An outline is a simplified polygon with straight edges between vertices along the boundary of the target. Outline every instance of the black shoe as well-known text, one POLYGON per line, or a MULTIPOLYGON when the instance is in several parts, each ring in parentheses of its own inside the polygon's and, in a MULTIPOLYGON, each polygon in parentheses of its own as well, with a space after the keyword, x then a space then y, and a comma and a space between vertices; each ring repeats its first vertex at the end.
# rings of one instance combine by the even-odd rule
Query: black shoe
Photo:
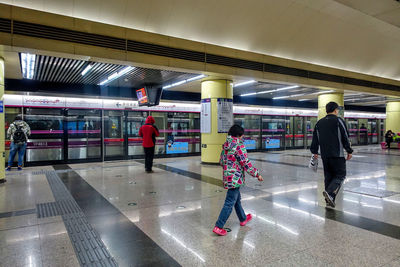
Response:
POLYGON ((5 179, 0 179, 0 184, 7 182, 7 180, 5 179))
POLYGON ((323 191, 323 195, 325 199, 325 200, 327 203, 327 205, 334 208, 335 207, 335 203, 332 197, 325 191, 323 191))
POLYGON ((146 170, 146 173, 153 173, 155 171, 151 170, 146 170))

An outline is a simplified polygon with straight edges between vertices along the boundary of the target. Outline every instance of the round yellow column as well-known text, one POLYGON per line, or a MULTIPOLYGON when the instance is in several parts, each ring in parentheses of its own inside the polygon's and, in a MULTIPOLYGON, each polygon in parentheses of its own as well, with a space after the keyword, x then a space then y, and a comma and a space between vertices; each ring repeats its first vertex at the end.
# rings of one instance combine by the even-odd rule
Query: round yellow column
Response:
MULTIPOLYGON (((327 104, 332 101, 337 103, 340 106, 344 107, 344 97, 343 93, 328 93, 326 94, 320 94, 318 97, 318 120, 326 116, 327 115, 326 110, 326 104, 327 104)), ((339 115, 343 117, 343 114, 339 114, 339 115)))
POLYGON ((233 86, 232 81, 228 80, 206 80, 201 83, 201 100, 210 100, 211 106, 211 128, 209 133, 201 133, 201 159, 202 163, 219 163, 219 159, 222 148, 222 144, 224 143, 226 139, 227 133, 218 133, 218 98, 229 99, 233 100, 233 86))
POLYGON ((391 102, 386 103, 386 130, 392 130, 395 134, 400 133, 400 101, 395 101, 391 102))
POLYGON ((4 79, 4 59, 0 57, 0 130, 0 183, 6 182, 5 181, 5 130, 3 130, 5 127, 5 119, 4 114, 5 110, 4 105, 4 84, 5 86, 4 79))

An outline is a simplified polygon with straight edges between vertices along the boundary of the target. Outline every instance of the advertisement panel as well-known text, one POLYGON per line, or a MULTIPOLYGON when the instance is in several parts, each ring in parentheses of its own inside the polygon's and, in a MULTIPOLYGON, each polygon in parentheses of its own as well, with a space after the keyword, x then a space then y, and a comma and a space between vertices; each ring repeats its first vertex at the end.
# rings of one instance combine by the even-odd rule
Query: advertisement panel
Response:
POLYGON ((218 126, 218 133, 227 133, 232 125, 233 125, 233 99, 219 98, 217 100, 217 106, 218 126))
POLYGON ((271 149, 280 148, 280 139, 272 139, 268 138, 267 140, 266 138, 265 144, 265 148, 267 149, 271 149))
POLYGON ((200 122, 201 126, 201 133, 211 133, 211 99, 202 99, 201 102, 201 118, 200 122))
POLYGON ((188 153, 189 151, 189 147, 188 142, 169 142, 166 146, 166 154, 173 154, 184 153, 188 153))

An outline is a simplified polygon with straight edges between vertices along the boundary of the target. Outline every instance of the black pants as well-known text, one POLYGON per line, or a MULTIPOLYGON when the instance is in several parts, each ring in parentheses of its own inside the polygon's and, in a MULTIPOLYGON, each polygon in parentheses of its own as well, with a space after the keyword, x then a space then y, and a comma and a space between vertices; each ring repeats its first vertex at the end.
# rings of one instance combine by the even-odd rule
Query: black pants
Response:
POLYGON ((155 149, 155 147, 147 147, 149 148, 144 148, 145 158, 145 170, 147 171, 151 171, 152 169, 154 155, 155 149))
POLYGON ((391 139, 386 139, 386 144, 387 142, 388 149, 390 149, 390 145, 392 141, 391 139))
POLYGON ((322 158, 323 165, 324 169, 325 183, 325 191, 329 194, 335 199, 340 189, 340 188, 344 181, 346 177, 346 161, 344 157, 338 157, 334 158, 322 158))

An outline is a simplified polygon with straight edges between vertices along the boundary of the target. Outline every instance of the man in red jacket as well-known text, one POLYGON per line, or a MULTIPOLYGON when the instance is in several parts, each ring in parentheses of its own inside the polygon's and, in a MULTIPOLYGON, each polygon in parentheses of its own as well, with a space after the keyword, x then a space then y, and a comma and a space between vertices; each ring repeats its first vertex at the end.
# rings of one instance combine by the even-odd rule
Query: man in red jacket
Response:
POLYGON ((146 120, 144 125, 140 128, 139 133, 139 135, 143 138, 143 142, 142 145, 144 149, 145 155, 145 169, 147 173, 149 173, 153 172, 152 169, 154 155, 155 149, 156 139, 159 135, 159 131, 155 125, 154 126, 155 121, 153 117, 152 116, 148 116, 146 120))

